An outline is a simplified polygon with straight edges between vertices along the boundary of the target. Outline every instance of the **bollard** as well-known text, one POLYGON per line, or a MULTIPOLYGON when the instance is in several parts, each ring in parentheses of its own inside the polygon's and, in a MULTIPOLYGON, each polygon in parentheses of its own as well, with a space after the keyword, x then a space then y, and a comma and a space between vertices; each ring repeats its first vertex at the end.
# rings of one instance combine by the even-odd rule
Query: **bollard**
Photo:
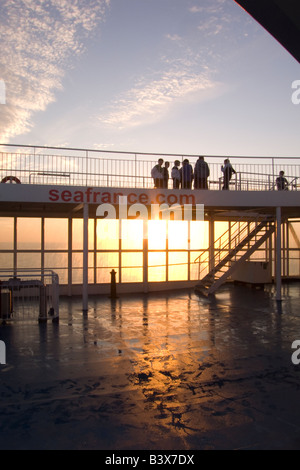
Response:
POLYGON ((115 299, 117 298, 116 291, 116 274, 117 274, 115 270, 114 269, 110 272, 111 276, 111 293, 110 297, 111 299, 115 299))

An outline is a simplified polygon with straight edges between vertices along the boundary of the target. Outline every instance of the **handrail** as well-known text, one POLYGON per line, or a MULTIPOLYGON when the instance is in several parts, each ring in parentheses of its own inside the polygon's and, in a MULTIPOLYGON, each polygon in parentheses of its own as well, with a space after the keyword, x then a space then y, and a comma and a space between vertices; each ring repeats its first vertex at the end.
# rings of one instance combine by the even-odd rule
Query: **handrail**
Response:
POLYGON ((3 147, 22 148, 55 150, 66 151, 71 151, 90 152, 94 153, 115 154, 140 155, 155 156, 170 156, 186 158, 198 158, 199 155, 202 155, 206 158, 216 158, 222 161, 226 158, 235 159, 249 159, 253 160, 255 159, 259 160, 263 159, 272 161, 275 160, 284 161, 285 159, 290 160, 300 160, 300 156, 288 156, 284 157, 280 156, 267 156, 236 155, 217 155, 211 154, 211 155, 202 153, 194 154, 172 153, 144 152, 128 151, 104 150, 93 148, 69 147, 46 146, 40 145, 16 144, 4 143, 0 143, 0 148, 3 147))
MULTIPOLYGON (((254 221, 250 221, 250 225, 251 224, 255 223, 255 228, 250 229, 248 224, 244 225, 244 227, 240 228, 240 224, 247 221, 248 222, 246 214, 244 215, 223 233, 214 243, 214 253, 213 257, 210 257, 210 253, 206 251, 202 252, 193 262, 195 265, 197 261, 199 266, 198 271, 198 278, 200 281, 201 274, 208 269, 207 264, 213 264, 213 271, 218 264, 228 256, 229 252, 236 249, 239 244, 243 242, 244 238, 245 231, 250 233, 257 229, 258 226, 264 222, 268 222, 272 221, 272 218, 267 216, 258 216, 254 221), (206 255, 205 260, 200 260, 205 253, 206 255), (225 239, 225 243, 223 246, 220 240, 225 239), (202 269, 200 268, 201 264, 206 264, 202 269), (232 228, 235 227, 233 234, 232 232, 232 228), (220 245, 217 247, 218 243, 220 245)), ((257 234, 255 232, 255 240, 257 234)), ((235 257, 237 254, 235 252, 235 257)))
MULTIPOLYGON (((7 144, 0 144, 0 181, 9 174, 13 174, 20 179, 22 183, 32 184, 31 175, 45 174, 47 184, 67 184, 58 178, 63 174, 70 175, 67 185, 76 185, 85 186, 92 185, 104 186, 153 187, 153 181, 151 177, 151 169, 157 162, 158 157, 171 162, 176 159, 183 161, 187 157, 194 166, 199 155, 161 153, 117 151, 109 150, 72 148, 7 144)), ((230 182, 230 188, 236 190, 269 190, 276 189, 276 178, 281 170, 284 170, 292 190, 298 190, 299 186, 298 181, 300 177, 300 157, 271 157, 229 156, 237 173, 230 182)), ((209 189, 221 189, 223 178, 221 171, 221 165, 226 157, 218 155, 204 155, 210 167, 209 189)), ((44 184, 45 179, 34 179, 39 182, 33 184, 44 184)), ((170 177, 170 187, 172 182, 170 177)))

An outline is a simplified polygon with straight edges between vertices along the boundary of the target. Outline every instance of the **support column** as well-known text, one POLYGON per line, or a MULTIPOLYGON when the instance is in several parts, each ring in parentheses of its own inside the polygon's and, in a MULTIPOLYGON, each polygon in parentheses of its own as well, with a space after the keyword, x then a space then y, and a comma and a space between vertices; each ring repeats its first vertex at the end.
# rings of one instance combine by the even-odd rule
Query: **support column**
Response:
POLYGON ((215 235, 214 224, 214 220, 213 215, 211 215, 209 221, 209 271, 211 271, 214 267, 214 261, 213 261, 215 253, 214 250, 215 235))
POLYGON ((69 216, 68 223, 68 296, 71 297, 72 295, 72 247, 73 243, 72 236, 72 232, 73 220, 71 216, 69 216))
POLYGON ((14 275, 16 278, 17 274, 17 232, 18 228, 17 226, 18 222, 17 217, 14 217, 13 234, 14 239, 13 242, 14 251, 13 258, 14 275))
POLYGON ((281 220, 281 207, 277 207, 276 210, 276 298, 277 302, 282 300, 281 270, 281 252, 282 246, 281 225, 282 221, 281 220))
POLYGON ((88 225, 89 207, 87 203, 84 203, 83 210, 83 285, 82 289, 83 289, 82 293, 83 313, 87 313, 88 309, 88 225))
POLYGON ((148 220, 143 220, 143 271, 143 289, 144 293, 148 293, 148 220))

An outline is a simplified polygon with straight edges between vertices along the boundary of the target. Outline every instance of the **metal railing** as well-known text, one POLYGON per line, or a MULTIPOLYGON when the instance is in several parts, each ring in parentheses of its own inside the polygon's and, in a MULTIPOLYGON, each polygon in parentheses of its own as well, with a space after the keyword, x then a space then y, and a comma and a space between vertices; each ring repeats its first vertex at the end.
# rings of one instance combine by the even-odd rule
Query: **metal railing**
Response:
POLYGON ((228 262, 225 263, 230 265, 239 259, 250 247, 254 245, 261 236, 269 229, 269 225, 273 223, 273 218, 265 215, 257 215, 253 220, 249 220, 249 216, 245 215, 230 225, 230 226, 214 243, 212 256, 209 250, 203 250, 201 254, 193 261, 194 264, 198 263, 198 279, 200 280, 208 274, 210 270, 215 276, 216 272, 215 269, 223 260, 228 258, 228 262), (247 241, 244 245, 243 244, 238 251, 237 248, 243 241, 247 241))
MULTIPOLYGON (((153 188, 153 180, 151 176, 151 170, 159 158, 170 162, 169 175, 175 159, 181 161, 187 158, 194 167, 199 155, 160 154, 154 153, 137 153, 68 148, 6 145, 0 143, 0 181, 17 182, 24 184, 83 186, 106 187, 153 188)), ((300 187, 300 157, 259 157, 231 156, 230 160, 237 173, 230 182, 230 189, 242 191, 267 191, 276 189, 276 179, 280 171, 284 171, 289 184, 289 189, 295 191, 300 187)), ((204 156, 210 168, 208 183, 210 190, 222 190, 223 180, 221 166, 226 156, 208 156, 204 156)), ((172 181, 170 177, 168 189, 172 189, 172 181)))
POLYGON ((41 270, 37 269, 0 269, 0 321, 17 320, 31 320, 38 319, 40 323, 50 319, 55 322, 59 317, 59 277, 54 271, 45 269, 41 270))

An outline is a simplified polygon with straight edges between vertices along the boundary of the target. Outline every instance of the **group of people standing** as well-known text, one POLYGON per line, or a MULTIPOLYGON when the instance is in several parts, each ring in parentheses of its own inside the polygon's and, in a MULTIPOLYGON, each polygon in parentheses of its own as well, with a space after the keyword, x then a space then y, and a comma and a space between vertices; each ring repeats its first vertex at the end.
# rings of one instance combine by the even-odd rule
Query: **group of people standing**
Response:
MULTIPOLYGON (((171 171, 171 178, 173 182, 173 189, 192 189, 192 183, 194 183, 194 189, 208 189, 208 178, 210 175, 210 170, 208 165, 203 156, 199 156, 194 168, 194 170, 188 159, 183 160, 182 167, 180 168, 180 160, 175 160, 174 165, 171 171)), ((169 173, 170 162, 164 162, 162 158, 160 158, 157 164, 152 168, 151 175, 154 181, 155 188, 161 188, 168 189, 169 173)), ((225 159, 221 169, 223 173, 223 190, 229 190, 229 183, 232 177, 232 175, 236 173, 231 164, 229 159, 225 159)))

